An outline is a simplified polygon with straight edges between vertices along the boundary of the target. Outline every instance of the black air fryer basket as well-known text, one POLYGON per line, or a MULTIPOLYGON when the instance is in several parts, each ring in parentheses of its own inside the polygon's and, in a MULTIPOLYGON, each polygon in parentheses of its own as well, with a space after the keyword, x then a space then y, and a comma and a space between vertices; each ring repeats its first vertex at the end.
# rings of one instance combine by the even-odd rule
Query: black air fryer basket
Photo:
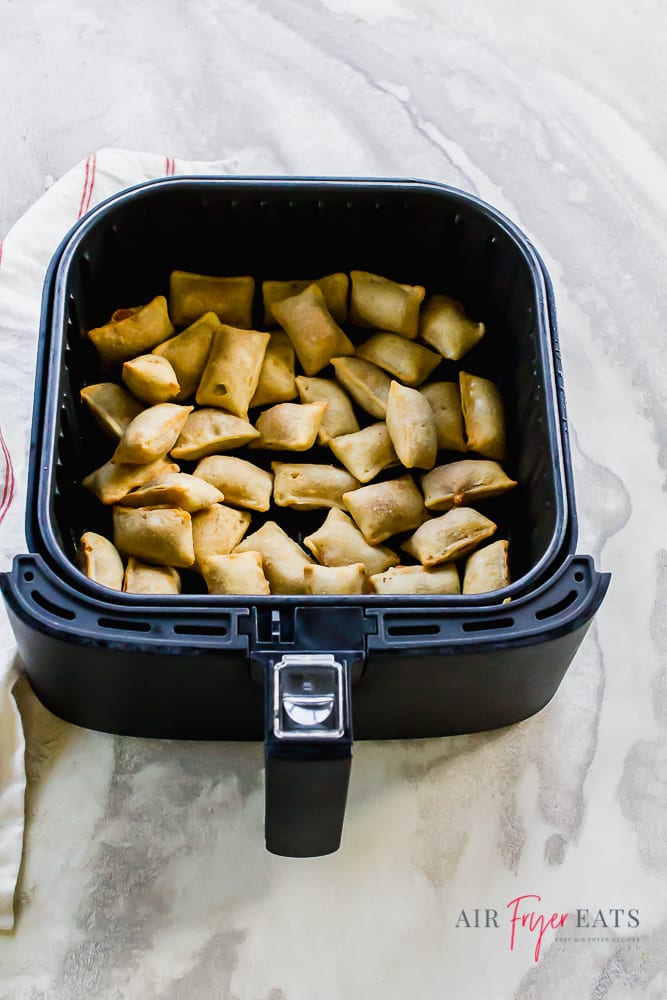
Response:
MULTIPOLYGON (((352 725, 357 739, 379 739, 445 736, 506 726, 538 712, 553 697, 607 589, 609 577, 596 572, 590 557, 575 555, 577 528, 554 305, 546 268, 524 235, 505 217, 470 195, 432 182, 180 177, 143 184, 109 199, 82 219, 59 248, 49 268, 44 292, 36 382, 26 525, 29 550, 0 581, 27 674, 39 699, 55 714, 83 727, 130 735, 190 739, 266 741, 266 846, 275 853, 302 856, 330 853, 339 846, 351 760, 352 725), (79 485, 84 475, 107 459, 109 447, 78 402, 81 387, 99 376, 91 346, 80 333, 106 321, 113 310, 167 292, 169 272, 175 268, 207 274, 254 274, 261 294, 261 279, 305 277, 358 268, 453 296, 487 326, 488 334, 465 358, 464 368, 498 382, 507 408, 509 453, 507 469, 520 486, 484 507, 510 542, 512 585, 482 596, 294 596, 254 597, 208 596, 193 581, 180 596, 149 597, 113 592, 88 580, 73 564, 74 543, 85 529, 109 531, 108 515, 79 485)), ((323 512, 297 513, 284 509, 282 525, 299 540, 322 521, 323 512)), ((457 369, 444 361, 433 377, 455 379, 457 369)), ((260 294, 254 324, 262 329, 260 294)))

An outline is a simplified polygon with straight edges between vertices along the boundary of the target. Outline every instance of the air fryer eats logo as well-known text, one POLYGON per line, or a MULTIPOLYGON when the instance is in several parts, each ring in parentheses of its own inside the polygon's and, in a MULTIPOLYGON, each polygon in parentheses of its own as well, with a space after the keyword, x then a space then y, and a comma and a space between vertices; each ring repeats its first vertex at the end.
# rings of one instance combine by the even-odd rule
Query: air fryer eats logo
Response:
POLYGON ((455 924, 455 928, 478 929, 505 929, 508 933, 508 949, 513 952, 522 939, 529 939, 533 949, 533 958, 535 962, 539 961, 543 941, 549 931, 556 931, 566 927, 573 933, 571 938, 560 937, 560 941, 594 941, 607 931, 632 930, 640 927, 638 908, 626 908, 592 909, 588 907, 577 908, 570 912, 551 911, 544 905, 540 894, 528 893, 512 898, 503 909, 489 908, 461 909, 455 924))

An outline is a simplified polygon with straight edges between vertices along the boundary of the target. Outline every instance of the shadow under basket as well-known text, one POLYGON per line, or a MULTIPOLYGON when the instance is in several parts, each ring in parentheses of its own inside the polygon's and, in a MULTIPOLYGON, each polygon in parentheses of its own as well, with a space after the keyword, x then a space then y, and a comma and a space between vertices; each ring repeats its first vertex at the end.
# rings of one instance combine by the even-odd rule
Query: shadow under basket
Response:
MULTIPOLYGON (((29 554, 18 556, 0 584, 28 677, 42 703, 58 716, 83 727, 136 736, 217 740, 265 740, 267 849, 292 857, 334 852, 340 843, 351 760, 352 737, 376 739, 446 736, 506 726, 536 713, 552 699, 606 591, 610 577, 596 572, 590 557, 576 555, 577 524, 554 305, 549 277, 539 256, 523 234, 495 209, 460 191, 429 182, 351 179, 174 177, 137 186, 108 199, 76 224, 51 261, 44 288, 35 394, 26 521, 29 554), (255 327, 262 329, 261 281, 363 269, 460 299, 474 319, 483 319, 489 333, 464 359, 463 368, 496 381, 506 404, 509 448, 507 469, 520 486, 485 509, 510 543, 513 584, 500 591, 478 596, 208 596, 192 578, 180 596, 150 597, 113 592, 88 580, 73 564, 74 544, 84 530, 109 531, 109 515, 79 485, 109 448, 79 402, 79 390, 96 377, 96 359, 80 332, 105 322, 115 308, 167 293, 170 272, 175 268, 207 274, 252 274, 256 277, 255 327)), ((276 518, 298 541, 322 520, 322 512, 298 513, 285 508, 276 518)), ((444 361, 432 378, 455 379, 458 367, 444 361)))

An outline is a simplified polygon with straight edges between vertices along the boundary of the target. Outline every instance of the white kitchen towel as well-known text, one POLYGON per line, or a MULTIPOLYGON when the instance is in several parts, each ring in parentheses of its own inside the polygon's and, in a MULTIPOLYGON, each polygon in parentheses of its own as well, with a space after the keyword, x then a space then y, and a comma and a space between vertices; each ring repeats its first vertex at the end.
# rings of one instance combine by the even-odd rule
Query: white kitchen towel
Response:
MULTIPOLYGON (((0 571, 9 570, 14 555, 25 551, 24 522, 34 375, 43 279, 52 255, 70 228, 96 204, 126 187, 158 177, 180 174, 227 174, 239 171, 237 160, 210 162, 176 160, 172 157, 105 148, 89 156, 50 187, 35 205, 17 222, 0 245, 0 571)), ((0 600, 0 931, 12 930, 14 922, 13 900, 22 854, 25 792, 24 739, 20 716, 11 692, 21 667, 4 605, 0 600)))

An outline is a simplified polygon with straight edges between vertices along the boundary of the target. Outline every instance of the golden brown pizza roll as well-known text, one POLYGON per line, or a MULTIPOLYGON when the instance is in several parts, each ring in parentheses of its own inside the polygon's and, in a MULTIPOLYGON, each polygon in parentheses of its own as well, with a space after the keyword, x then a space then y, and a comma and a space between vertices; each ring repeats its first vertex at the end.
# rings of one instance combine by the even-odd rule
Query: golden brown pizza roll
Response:
POLYGON ((112 457, 112 462, 116 464, 146 464, 169 452, 178 438, 188 415, 193 410, 193 406, 186 406, 170 403, 161 403, 143 410, 126 428, 112 457))
POLYGON ((332 358, 332 364, 335 370, 337 379, 345 388, 360 407, 377 419, 384 420, 386 413, 386 405, 391 382, 391 378, 380 368, 376 365, 357 357, 332 358))
POLYGON ((394 333, 377 332, 356 349, 356 356, 370 362, 391 373, 395 378, 412 387, 418 386, 428 377, 441 361, 441 356, 422 346, 394 333))
POLYGON ((115 546, 105 536, 89 531, 82 534, 76 553, 77 563, 82 572, 92 581, 115 590, 122 590, 124 570, 121 558, 115 546))
POLYGON ((496 385, 489 380, 460 371, 460 383, 462 410, 464 418, 468 449, 495 460, 504 461, 506 457, 505 415, 502 399, 496 385))
POLYGON ((386 426, 396 453, 402 464, 407 468, 416 468, 431 469, 435 463, 437 455, 437 435, 432 411, 429 402, 418 390, 404 386, 392 380, 387 405, 386 426))
POLYGON ((481 594, 500 589, 510 584, 510 578, 508 564, 508 551, 509 543, 505 540, 498 540, 472 553, 468 558, 465 565, 463 588, 463 594, 481 594))
POLYGON ((462 304, 457 301, 440 294, 431 296, 426 302, 422 311, 420 327, 420 338, 433 347, 446 359, 457 361, 481 340, 485 332, 484 323, 477 323, 469 319, 462 304))
POLYGON ((295 353, 294 348, 287 334, 282 331, 275 331, 270 336, 262 364, 257 388, 250 403, 250 408, 262 405, 284 402, 296 398, 297 390, 295 379, 295 353))
POLYGON ((169 401, 176 398, 181 390, 174 369, 167 359, 155 354, 145 354, 124 362, 122 370, 122 380, 128 388, 137 398, 150 405, 169 401))
POLYGON ((249 595, 264 596, 270 594, 269 584, 263 570, 263 562, 261 553, 257 551, 247 551, 228 554, 212 555, 202 566, 202 571, 209 594, 249 595))
POLYGON ((261 528, 245 538, 235 549, 236 553, 240 552, 257 551, 261 553, 264 570, 273 594, 305 594, 304 566, 312 562, 309 556, 274 521, 267 521, 261 528))
POLYGON ((426 505, 431 510, 446 511, 456 506, 468 506, 473 502, 502 494, 516 486, 516 482, 508 477, 496 461, 467 459, 439 466, 422 477, 421 483, 426 505))
POLYGON ((392 332, 407 338, 414 339, 418 332, 420 307, 425 295, 425 290, 422 286, 401 284, 372 273, 352 270, 351 275, 351 287, 350 320, 356 325, 373 327, 392 332))
POLYGON ((397 479, 368 485, 351 492, 344 494, 344 501, 354 520, 371 546, 377 544, 398 533, 408 531, 421 525, 427 515, 422 497, 411 476, 407 475, 397 479))
POLYGON ((149 351, 176 332, 169 317, 166 298, 162 296, 158 296, 149 303, 136 309, 117 310, 107 324, 89 331, 88 336, 97 349, 101 365, 108 367, 149 351))
POLYGON ((148 507, 162 505, 178 507, 192 514, 224 499, 223 493, 214 486, 200 477, 178 472, 170 472, 157 477, 126 495, 120 502, 121 506, 136 507, 148 507))
POLYGON ((259 437, 259 433, 248 421, 216 408, 202 408, 189 414, 176 443, 170 452, 174 458, 194 461, 210 455, 228 451, 241 446, 259 437))
POLYGON ((464 426, 459 385, 454 382, 433 382, 422 386, 419 391, 428 401, 433 413, 437 437, 438 448, 463 452, 467 450, 464 432, 464 426))
POLYGON ((195 567, 199 567, 212 556, 228 554, 241 542, 251 522, 251 515, 246 511, 238 510, 220 503, 216 503, 192 515, 193 538, 195 557, 195 567))
POLYGON ((334 356, 354 355, 354 345, 333 318, 326 305, 323 293, 317 285, 310 285, 303 292, 277 303, 273 307, 274 315, 291 340, 300 363, 306 375, 311 376, 315 375, 330 362, 334 356))
POLYGON ((353 476, 361 483, 368 483, 383 470, 399 463, 385 422, 379 422, 367 426, 356 432, 332 439, 329 443, 332 452, 353 476))
POLYGON ((114 543, 121 554, 134 557, 151 564, 166 566, 185 567, 191 566, 194 561, 194 552, 191 519, 190 514, 177 508, 157 507, 134 508, 115 506, 113 510, 114 543))
POLYGON ((123 588, 124 592, 136 594, 175 595, 181 593, 181 582, 179 572, 174 567, 152 565, 130 556, 126 567, 123 588))
POLYGON ((359 427, 351 402, 346 394, 335 381, 319 378, 303 376, 297 376, 296 383, 301 403, 326 402, 327 406, 318 434, 318 442, 323 445, 327 445, 332 438, 357 431, 359 427))
POLYGON ((314 446, 328 403, 321 401, 316 403, 304 404, 284 403, 276 405, 262 412, 256 422, 256 427, 261 435, 250 443, 249 448, 263 448, 269 450, 305 451, 314 446))
POLYGON ((109 461, 83 478, 83 486, 94 494, 105 505, 117 504, 132 490, 159 476, 172 472, 179 472, 179 466, 163 458, 160 458, 144 465, 128 464, 117 464, 109 461))
POLYGON ((368 583, 363 562, 342 566, 325 566, 312 564, 304 567, 304 577, 306 589, 306 593, 320 595, 361 594, 367 592, 368 583))
POLYGON ((214 331, 220 328, 221 324, 214 312, 207 312, 186 329, 153 349, 153 354, 166 358, 173 367, 180 386, 177 401, 182 401, 192 396, 198 388, 207 360, 214 331))
POLYGON ((358 480, 346 471, 331 465, 319 464, 302 464, 273 462, 272 467, 274 474, 274 501, 277 506, 290 507, 306 510, 337 507, 344 510, 343 493, 360 487, 358 480))
POLYGON ((370 545, 348 515, 335 507, 330 511, 325 520, 318 530, 304 539, 304 543, 321 564, 329 566, 342 566, 362 563, 368 575, 382 572, 399 561, 398 556, 388 547, 370 545))
POLYGON ((496 531, 496 524, 473 508, 455 508, 440 516, 426 521, 401 547, 427 567, 456 559, 470 552, 496 531))
POLYGON ((250 276, 220 277, 203 275, 177 270, 170 274, 170 312, 175 324, 185 326, 192 324, 204 314, 210 312, 215 313, 222 323, 248 330, 252 324, 252 306, 254 291, 254 278, 250 276))
POLYGON ((264 308, 264 322, 266 326, 276 325, 272 307, 276 303, 299 294, 312 284, 317 285, 322 292, 328 309, 337 324, 346 323, 348 316, 347 304, 349 280, 347 274, 339 272, 318 279, 308 280, 301 279, 284 281, 270 280, 264 281, 262 285, 264 308))
POLYGON ((232 456, 215 455, 202 459, 195 468, 194 475, 200 477, 215 486, 223 493, 228 504, 262 512, 269 511, 273 485, 273 475, 245 460, 232 456))
POLYGON ((420 565, 414 566, 397 566, 389 569, 384 573, 373 575, 370 580, 372 587, 377 594, 396 594, 435 595, 446 594, 455 595, 460 593, 460 583, 458 571, 454 562, 428 569, 420 565))
POLYGON ((267 333, 237 328, 223 324, 214 332, 209 354, 196 395, 198 405, 221 407, 242 418, 247 419, 249 405, 257 388, 265 352, 271 336, 267 333))
POLYGON ((107 382, 84 387, 80 392, 81 399, 90 410, 96 422, 108 436, 119 439, 130 422, 145 408, 122 387, 113 383, 107 382))

